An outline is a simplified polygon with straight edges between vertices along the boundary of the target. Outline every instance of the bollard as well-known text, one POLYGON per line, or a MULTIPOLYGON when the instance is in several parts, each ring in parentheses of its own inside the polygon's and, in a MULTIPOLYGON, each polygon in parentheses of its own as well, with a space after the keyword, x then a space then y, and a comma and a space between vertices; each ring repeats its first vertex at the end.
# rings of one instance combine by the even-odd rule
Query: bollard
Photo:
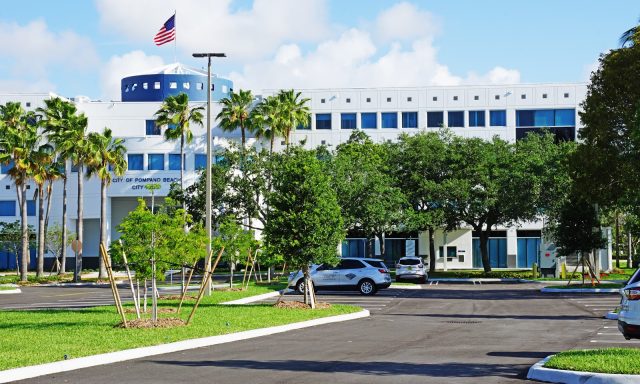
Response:
POLYGON ((562 279, 566 279, 567 275, 567 271, 566 264, 564 261, 561 265, 561 277, 562 279))
POLYGON ((537 263, 533 263, 532 266, 532 273, 533 277, 531 278, 536 279, 538 276, 538 267, 537 263))

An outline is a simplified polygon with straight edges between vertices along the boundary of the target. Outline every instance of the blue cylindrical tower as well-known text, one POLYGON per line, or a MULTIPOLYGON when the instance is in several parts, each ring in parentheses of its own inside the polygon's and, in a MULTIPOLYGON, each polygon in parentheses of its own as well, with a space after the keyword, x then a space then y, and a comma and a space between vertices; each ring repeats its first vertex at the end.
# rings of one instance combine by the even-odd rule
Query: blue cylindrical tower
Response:
MULTIPOLYGON (((186 93, 191 101, 207 102, 207 72, 196 69, 185 67, 178 63, 153 70, 149 73, 125 77, 121 81, 121 101, 126 102, 153 102, 162 101, 168 96, 186 93)), ((212 75, 212 84, 211 97, 214 102, 228 96, 233 89, 233 81, 212 75)))

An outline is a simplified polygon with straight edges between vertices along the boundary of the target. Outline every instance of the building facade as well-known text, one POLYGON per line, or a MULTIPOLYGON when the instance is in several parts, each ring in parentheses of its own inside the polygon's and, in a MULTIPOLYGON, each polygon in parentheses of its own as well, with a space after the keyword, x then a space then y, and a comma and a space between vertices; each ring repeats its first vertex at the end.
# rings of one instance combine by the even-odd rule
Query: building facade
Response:
MULTIPOLYGON (((291 136, 292 142, 306 141, 306 146, 312 148, 322 144, 332 147, 348 139, 353 129, 362 129, 375 141, 394 140, 400 133, 415 133, 447 126, 457 135, 490 138, 496 135, 508 141, 518 140, 528 132, 548 128, 561 139, 574 140, 581 126, 578 114, 580 103, 586 95, 586 84, 550 84, 522 85, 510 86, 476 86, 302 90, 302 96, 310 99, 311 119, 309 127, 296 129, 291 136)), ((79 110, 88 117, 88 132, 100 132, 106 127, 112 129, 114 136, 126 139, 128 169, 123 177, 115 177, 107 192, 107 220, 109 241, 119 238, 117 226, 137 204, 137 198, 150 198, 144 184, 158 183, 162 186, 155 196, 166 196, 171 183, 179 181, 181 166, 185 171, 185 186, 194 182, 200 170, 206 166, 206 134, 204 126, 191 125, 195 139, 185 147, 185 157, 180 159, 180 141, 170 142, 163 139, 163 127, 156 126, 154 116, 166 96, 186 92, 194 105, 206 103, 206 73, 175 64, 139 75, 127 77, 122 80, 122 101, 93 101, 83 96, 72 99, 79 110)), ((496 230, 492 235, 489 246, 492 265, 496 267, 529 267, 537 258, 543 224, 538 222, 496 230)), ((438 232, 435 237, 439 268, 479 268, 479 242, 472 230, 462 229, 448 233, 438 232)), ((83 249, 85 267, 97 264, 100 214, 100 183, 96 178, 85 182, 84 228, 83 249)), ((385 241, 388 261, 411 255, 428 255, 429 244, 426 233, 390 235, 385 241)), ((7 222, 20 220, 15 188, 6 173, 10 165, 3 165, 0 174, 0 220, 7 222)), ((0 94, 0 103, 19 101, 28 111, 44 106, 44 100, 56 96, 52 94, 0 94)), ((211 116, 216 116, 221 109, 217 101, 226 96, 234 89, 231 81, 213 76, 211 116)), ((68 184, 68 205, 69 227, 72 232, 76 226, 77 172, 72 172, 68 184)), ((227 147, 230 141, 239 140, 239 132, 224 133, 213 120, 213 150, 227 147)), ((366 239, 348 238, 340 250, 344 256, 365 256, 366 239)), ((60 222, 62 201, 62 182, 55 182, 49 224, 60 222)), ((0 252, 0 269, 14 268, 13 256, 0 252)), ((35 204, 33 199, 29 204, 29 221, 35 228, 37 223, 35 204)), ((257 99, 274 94, 277 90, 265 90, 257 99)), ((249 144, 261 146, 269 144, 250 138, 249 144)), ((276 151, 285 147, 283 142, 276 142, 276 151)), ((73 252, 69 251, 68 265, 72 265, 73 252)), ((375 249, 379 255, 380 244, 376 239, 375 249)), ((29 190, 36 191, 33 182, 29 190)))

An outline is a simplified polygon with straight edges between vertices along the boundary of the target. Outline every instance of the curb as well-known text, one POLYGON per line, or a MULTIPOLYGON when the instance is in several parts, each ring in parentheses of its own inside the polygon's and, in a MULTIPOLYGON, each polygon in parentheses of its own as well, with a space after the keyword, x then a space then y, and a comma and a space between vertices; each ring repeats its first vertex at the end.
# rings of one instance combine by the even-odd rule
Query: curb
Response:
POLYGON ((433 283, 461 283, 470 283, 474 284, 493 283, 521 283, 525 282, 521 279, 515 278, 437 278, 433 278, 429 278, 430 286, 432 282, 433 283))
POLYGON ((600 293, 604 294, 615 293, 620 294, 620 288, 597 288, 593 289, 585 288, 561 289, 557 288, 551 288, 545 287, 541 289, 541 293, 600 293))
POLYGON ((49 363, 0 371, 0 383, 4 383, 84 368, 108 364, 157 355, 187 350, 254 338, 305 328, 367 317, 371 315, 367 309, 354 313, 327 317, 284 325, 239 332, 235 333, 180 341, 156 346, 144 347, 96 355, 49 363))
POLYGON ((545 368, 543 365, 554 355, 551 355, 531 366, 527 374, 527 379, 531 379, 548 382, 571 384, 627 384, 640 383, 640 375, 609 374, 579 371, 571 371, 545 368))
POLYGON ((423 284, 407 285, 403 285, 391 284, 389 287, 389 288, 394 289, 398 289, 415 290, 419 290, 424 289, 422 285, 423 284))
POLYGON ((278 296, 282 294, 282 291, 275 291, 269 292, 264 294, 252 296, 246 298, 225 302, 219 304, 226 305, 238 305, 247 304, 278 296))
POLYGON ((15 289, 7 290, 0 290, 0 295, 5 294, 18 294, 22 292, 18 285, 11 284, 7 285, 1 285, 4 287, 11 287, 15 289))

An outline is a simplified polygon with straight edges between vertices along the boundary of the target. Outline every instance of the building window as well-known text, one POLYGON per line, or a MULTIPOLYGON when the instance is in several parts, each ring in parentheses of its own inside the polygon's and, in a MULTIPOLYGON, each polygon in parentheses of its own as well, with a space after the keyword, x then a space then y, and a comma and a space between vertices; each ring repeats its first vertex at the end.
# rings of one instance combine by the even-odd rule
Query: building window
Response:
POLYGON ((26 107, 31 107, 31 102, 26 102, 26 107))
POLYGON ((374 112, 368 112, 366 113, 361 113, 361 128, 364 129, 377 129, 377 114, 374 112))
POLYGON ((485 111, 469 111, 468 113, 469 125, 471 127, 485 127, 485 111))
MULTIPOLYGON (((225 158, 224 155, 220 154, 217 154, 213 157, 212 162, 213 160, 215 164, 222 164, 225 162, 225 158)), ((283 143, 282 145, 284 145, 283 143)))
POLYGON ((350 98, 346 98, 346 103, 351 103, 351 99, 350 98))
POLYGON ((148 88, 148 84, 149 83, 145 82, 143 84, 143 89, 147 90, 148 88))
POLYGON ((477 95, 475 95, 474 98, 475 101, 478 101, 479 100, 479 96, 477 95))
POLYGON ((569 98, 569 93, 564 93, 564 98, 569 98))
POLYGON ((204 84, 200 82, 197 82, 196 85, 196 89, 199 90, 203 90, 204 88, 204 84))
POLYGON ((443 117, 444 113, 440 111, 441 112, 427 112, 427 127, 434 128, 438 128, 443 126, 444 121, 443 117))
POLYGON ((356 127, 356 113, 341 113, 341 129, 355 129, 356 127))
POLYGON ((416 112, 402 112, 402 128, 418 128, 418 113, 416 112))
POLYGON ((197 170, 201 170, 206 169, 206 163, 207 165, 206 158, 206 154, 195 154, 194 163, 194 169, 197 170))
POLYGON ((183 82, 182 86, 184 90, 185 89, 190 89, 190 83, 188 82, 183 82))
POLYGON ((438 99, 435 95, 432 99, 435 103, 438 99))
POLYGON ((521 99, 526 99, 526 94, 521 94, 521 99))
POLYGON ((407 102, 412 102, 412 97, 407 97, 407 102))
POLYGON ((148 154, 148 160, 147 169, 150 170, 164 170, 164 154, 148 154))
POLYGON ((397 118, 398 116, 396 112, 385 112, 381 113, 381 124, 382 128, 396 128, 398 127, 398 123, 397 118))
POLYGON ((458 96, 453 96, 453 100, 456 101, 458 100, 458 96))
POLYGON ((0 173, 3 174, 8 174, 8 173, 14 166, 14 162, 12 159, 11 161, 5 164, 1 164, 0 167, 0 173))
POLYGON ((161 135, 161 129, 159 125, 157 125, 155 120, 146 120, 146 135, 151 136, 156 136, 161 135))
POLYGON ((169 88, 172 89, 177 89, 177 82, 170 82, 169 84, 169 88))
POLYGON ((321 140, 321 145, 326 145, 326 140, 321 140))
POLYGON ((464 112, 462 111, 451 111, 449 112, 448 113, 448 126, 451 127, 464 127, 464 112))
POLYGON ((516 110, 516 127, 542 127, 565 126, 575 126, 575 109, 557 109, 559 110, 550 109, 548 110, 516 110))
POLYGON ((128 170, 143 170, 143 162, 144 162, 142 154, 128 154, 127 160, 128 164, 128 170))
POLYGON ((159 82, 154 82, 154 89, 160 89, 161 87, 161 83, 159 82))
POLYGON ((490 111, 490 126, 498 126, 505 127, 506 125, 506 110, 493 110, 495 111, 490 111))
POLYGON ((27 216, 35 217, 36 215, 36 200, 28 200, 27 203, 27 216))
POLYGON ((366 98, 366 102, 369 103, 371 102, 371 98, 366 98))
POLYGON ((211 90, 212 92, 215 91, 215 85, 213 82, 211 85, 211 90))
POLYGON ((0 216, 16 216, 16 201, 14 200, 8 200, 4 201, 0 201, 0 216))
POLYGON ((495 95, 495 100, 500 100, 500 95, 495 95))
POLYGON ((391 97, 387 97, 386 101, 387 99, 387 102, 391 102, 391 97))
POLYGON ((180 170, 181 166, 185 169, 186 169, 184 166, 184 162, 181 162, 181 158, 180 154, 169 154, 169 170, 180 170))
POLYGON ((325 99, 323 97, 321 100, 321 103, 325 104, 323 103, 325 103, 325 99))
POLYGON ((325 114, 316 114, 316 129, 324 129, 328 130, 332 129, 331 124, 331 114, 327 113, 325 114))
POLYGON ((542 98, 545 99, 547 99, 548 96, 545 92, 543 95, 542 93, 542 98))

